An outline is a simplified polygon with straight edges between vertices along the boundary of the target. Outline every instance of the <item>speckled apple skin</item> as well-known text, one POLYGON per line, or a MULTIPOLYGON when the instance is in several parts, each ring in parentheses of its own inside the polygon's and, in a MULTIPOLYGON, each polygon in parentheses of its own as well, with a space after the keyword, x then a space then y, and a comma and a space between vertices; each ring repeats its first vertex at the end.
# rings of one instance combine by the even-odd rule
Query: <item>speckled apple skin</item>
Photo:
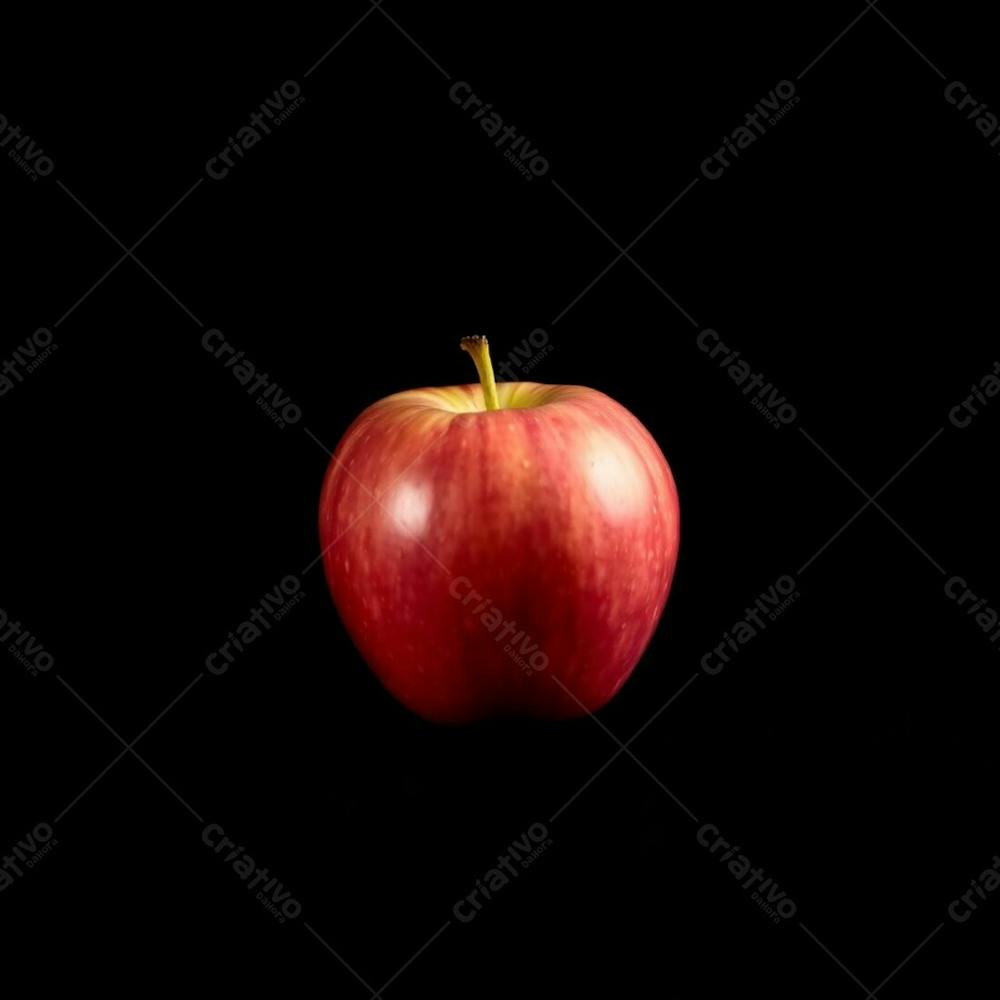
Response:
POLYGON ((418 715, 435 722, 464 723, 490 717, 516 715, 555 719, 577 716, 602 708, 625 683, 652 638, 669 594, 679 546, 679 501, 671 471, 655 440, 631 413, 608 396, 585 387, 506 382, 498 386, 502 409, 486 412, 480 385, 407 391, 385 398, 365 410, 346 432, 329 464, 320 499, 319 532, 326 578, 341 619, 365 661, 392 695, 418 715))

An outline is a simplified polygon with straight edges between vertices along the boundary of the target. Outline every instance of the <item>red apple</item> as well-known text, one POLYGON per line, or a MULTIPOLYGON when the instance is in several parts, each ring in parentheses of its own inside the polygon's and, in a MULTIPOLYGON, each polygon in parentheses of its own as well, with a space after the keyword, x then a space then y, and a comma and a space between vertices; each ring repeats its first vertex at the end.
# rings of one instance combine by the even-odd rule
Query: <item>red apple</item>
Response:
POLYGON ((461 344, 476 360, 482 384, 412 390, 391 395, 366 409, 347 430, 328 467, 320 499, 319 528, 327 582, 347 631, 378 678, 398 700, 425 719, 455 724, 503 714, 563 719, 599 709, 620 689, 647 647, 665 606, 679 547, 679 504, 672 474, 657 444, 636 417, 608 396, 589 388, 520 382, 494 384, 485 338, 466 338, 461 344))

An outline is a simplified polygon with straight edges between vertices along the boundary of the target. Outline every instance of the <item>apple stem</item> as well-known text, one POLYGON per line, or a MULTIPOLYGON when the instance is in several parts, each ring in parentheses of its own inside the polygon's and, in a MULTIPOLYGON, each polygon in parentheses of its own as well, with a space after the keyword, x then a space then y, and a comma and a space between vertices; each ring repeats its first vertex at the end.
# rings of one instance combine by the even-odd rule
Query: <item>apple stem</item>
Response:
POLYGON ((500 407, 489 350, 487 337, 478 335, 463 338, 460 342, 460 348, 471 356, 478 373, 483 391, 484 399, 487 410, 498 410, 500 407))

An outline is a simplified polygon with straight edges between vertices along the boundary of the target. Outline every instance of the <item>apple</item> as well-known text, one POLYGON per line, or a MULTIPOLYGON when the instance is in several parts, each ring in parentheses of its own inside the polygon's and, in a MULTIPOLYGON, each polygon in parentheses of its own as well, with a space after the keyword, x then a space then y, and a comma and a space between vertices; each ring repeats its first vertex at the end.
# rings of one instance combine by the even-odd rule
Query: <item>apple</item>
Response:
POLYGON ((577 716, 600 709, 622 687, 648 645, 664 609, 676 563, 679 541, 679 504, 672 473, 656 442, 635 416, 604 393, 586 387, 518 382, 495 384, 485 337, 462 340, 480 373, 480 384, 418 389, 393 394, 366 409, 346 431, 327 468, 320 499, 319 528, 326 579, 342 621, 365 661, 392 695, 422 718, 443 723, 464 723, 496 716, 518 715, 552 719, 577 716))

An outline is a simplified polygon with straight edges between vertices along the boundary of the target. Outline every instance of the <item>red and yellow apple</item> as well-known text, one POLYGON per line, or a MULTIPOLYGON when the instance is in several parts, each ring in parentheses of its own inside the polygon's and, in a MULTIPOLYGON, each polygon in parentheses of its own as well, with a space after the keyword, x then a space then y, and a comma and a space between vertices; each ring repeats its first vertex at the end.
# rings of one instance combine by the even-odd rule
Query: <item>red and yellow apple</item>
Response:
POLYGON ((326 578, 341 619, 365 661, 392 695, 417 714, 432 721, 458 723, 507 714, 563 719, 599 709, 622 687, 648 645, 665 606, 678 554, 679 506, 673 476, 656 442, 635 416, 608 396, 589 388, 521 382, 495 384, 485 338, 467 338, 461 343, 477 363, 481 384, 403 391, 369 406, 347 430, 329 464, 320 499, 319 528, 326 578))

